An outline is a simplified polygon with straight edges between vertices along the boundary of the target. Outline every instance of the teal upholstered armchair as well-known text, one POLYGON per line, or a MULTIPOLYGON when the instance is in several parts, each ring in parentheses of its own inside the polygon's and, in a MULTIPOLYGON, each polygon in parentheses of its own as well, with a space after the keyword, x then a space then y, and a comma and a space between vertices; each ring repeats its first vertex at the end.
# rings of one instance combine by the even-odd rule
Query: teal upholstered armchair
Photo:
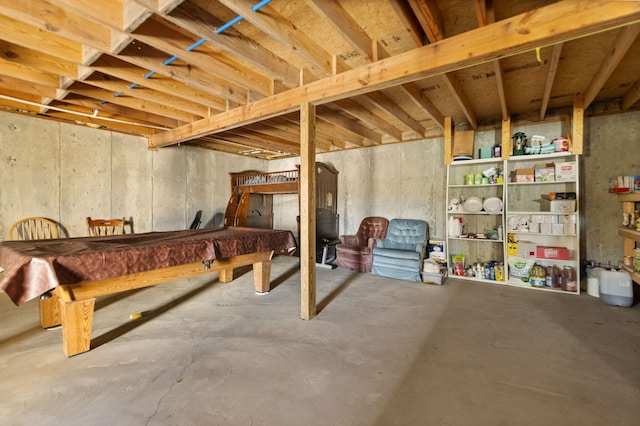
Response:
POLYGON ((392 219, 389 224, 386 239, 376 239, 376 246, 373 250, 373 260, 372 273, 378 275, 415 282, 421 282, 420 273, 429 237, 429 227, 425 221, 409 219, 392 219))

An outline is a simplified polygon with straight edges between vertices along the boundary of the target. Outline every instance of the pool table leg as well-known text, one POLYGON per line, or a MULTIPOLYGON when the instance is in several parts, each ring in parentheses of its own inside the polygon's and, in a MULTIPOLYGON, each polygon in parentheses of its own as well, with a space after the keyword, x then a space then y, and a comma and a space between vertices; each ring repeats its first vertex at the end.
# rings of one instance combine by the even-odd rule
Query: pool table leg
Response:
POLYGON ((60 300, 60 307, 62 323, 62 331, 63 349, 66 356, 69 357, 89 350, 90 348, 92 326, 95 304, 95 298, 84 300, 67 302, 60 300))
POLYGON ((265 260, 267 261, 258 262, 253 264, 254 281, 255 291, 257 293, 265 293, 270 291, 271 260, 265 260))
POLYGON ((42 328, 49 328, 57 326, 62 323, 61 318, 60 307, 59 303, 60 299, 57 293, 53 291, 48 298, 39 300, 39 304, 40 322, 42 328))

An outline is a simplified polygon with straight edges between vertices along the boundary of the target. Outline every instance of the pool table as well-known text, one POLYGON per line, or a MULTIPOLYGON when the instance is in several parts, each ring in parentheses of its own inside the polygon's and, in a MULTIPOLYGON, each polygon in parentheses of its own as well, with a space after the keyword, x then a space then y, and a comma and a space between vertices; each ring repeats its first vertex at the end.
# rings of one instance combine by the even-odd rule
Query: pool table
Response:
POLYGON ((274 252, 286 253, 295 249, 296 243, 291 231, 235 227, 218 228, 146 233, 104 237, 93 237, 27 241, 7 241, 0 243, 0 266, 6 270, 0 285, 15 304, 19 305, 36 298, 40 298, 40 323, 45 328, 62 325, 63 350, 66 356, 72 356, 90 350, 91 331, 96 297, 159 284, 175 280, 218 271, 220 282, 233 281, 233 268, 253 265, 255 292, 262 293, 270 291, 271 258, 274 252))

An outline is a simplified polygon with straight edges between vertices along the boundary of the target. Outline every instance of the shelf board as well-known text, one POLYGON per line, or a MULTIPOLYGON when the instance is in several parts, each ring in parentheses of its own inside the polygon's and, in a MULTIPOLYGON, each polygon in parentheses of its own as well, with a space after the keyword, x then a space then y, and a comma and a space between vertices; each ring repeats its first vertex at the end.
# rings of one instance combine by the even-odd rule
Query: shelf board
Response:
POLYGON ((574 157, 576 155, 569 152, 556 152, 548 154, 543 154, 521 155, 517 156, 513 155, 509 157, 508 162, 522 161, 533 160, 542 160, 551 158, 574 157))
POLYGON ((518 258, 519 259, 527 260, 531 260, 535 262, 546 262, 563 263, 561 262, 570 263, 578 263, 578 259, 572 259, 564 260, 556 259, 540 258, 534 257, 524 258, 517 256, 508 256, 508 259, 518 258))
POLYGON ((448 275, 449 280, 451 278, 469 281, 486 283, 502 285, 508 284, 504 281, 500 281, 484 279, 476 278, 475 277, 461 276, 451 275, 452 274, 448 275))
POLYGON ((633 267, 626 265, 622 265, 623 268, 630 273, 631 277, 632 280, 637 283, 640 284, 640 272, 635 271, 633 268, 633 267))
POLYGON ((512 234, 526 235, 533 236, 542 236, 563 237, 569 237, 574 238, 578 236, 575 234, 561 234, 541 233, 527 232, 511 231, 507 231, 507 233, 512 234))
POLYGON ((502 187, 504 183, 496 183, 490 184, 492 183, 488 184, 475 184, 471 185, 465 184, 453 184, 447 185, 451 188, 469 188, 490 187, 502 187))
POLYGON ((501 216, 503 212, 494 213, 483 211, 479 212, 475 212, 455 211, 448 211, 447 214, 458 215, 482 215, 501 216))
POLYGON ((519 211, 509 210, 507 214, 508 215, 574 215, 579 214, 576 212, 560 212, 538 211, 519 211))
POLYGON ((621 202, 640 202, 640 192, 633 192, 631 193, 622 193, 618 194, 618 201, 621 202))
POLYGON ((576 180, 564 180, 562 181, 556 181, 534 182, 507 182, 508 185, 518 186, 523 185, 521 186, 536 185, 544 185, 559 184, 576 183, 576 180))
POLYGON ((630 228, 620 227, 618 229, 618 235, 623 237, 624 238, 634 240, 640 242, 640 231, 637 231, 630 228))
POLYGON ((508 282, 509 285, 520 288, 524 288, 539 291, 545 291, 566 294, 570 294, 577 295, 581 292, 578 290, 573 292, 571 291, 565 291, 560 287, 555 288, 547 287, 536 287, 529 284, 523 283, 521 284, 512 282, 508 282))
POLYGON ((469 160, 453 161, 448 165, 452 166, 471 165, 479 164, 496 163, 501 163, 504 161, 500 158, 489 158, 485 159, 473 159, 469 160))
POLYGON ((449 240, 471 241, 484 242, 490 242, 501 243, 505 241, 503 240, 493 239, 483 238, 485 239, 479 238, 470 238, 452 237, 448 237, 449 240))

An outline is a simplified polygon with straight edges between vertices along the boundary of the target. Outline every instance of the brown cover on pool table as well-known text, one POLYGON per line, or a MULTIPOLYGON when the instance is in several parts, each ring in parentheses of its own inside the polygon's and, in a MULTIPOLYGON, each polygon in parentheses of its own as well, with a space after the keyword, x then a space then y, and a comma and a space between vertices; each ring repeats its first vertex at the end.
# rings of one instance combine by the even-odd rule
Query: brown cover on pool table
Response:
POLYGON ((104 237, 91 237, 28 241, 7 241, 0 243, 0 264, 5 270, 4 277, 0 284, 15 304, 20 305, 49 291, 60 285, 99 280, 206 260, 211 260, 264 251, 286 251, 296 247, 295 239, 291 231, 235 227, 157 232, 104 237))

